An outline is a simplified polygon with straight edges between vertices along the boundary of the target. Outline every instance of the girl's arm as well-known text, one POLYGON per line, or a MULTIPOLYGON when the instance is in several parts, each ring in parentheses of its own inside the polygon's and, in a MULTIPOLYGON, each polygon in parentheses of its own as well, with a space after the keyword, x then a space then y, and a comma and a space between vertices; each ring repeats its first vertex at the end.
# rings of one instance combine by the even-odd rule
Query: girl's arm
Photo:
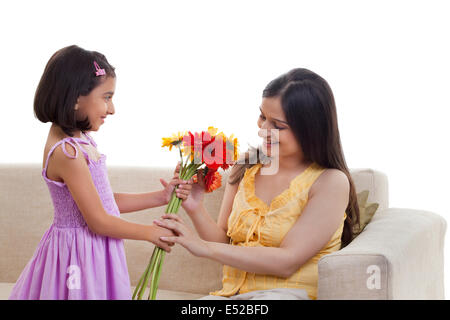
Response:
POLYGON ((208 258, 233 267, 249 272, 261 274, 270 274, 285 278, 290 276, 325 246, 343 221, 344 213, 348 203, 350 189, 348 180, 345 174, 338 170, 333 169, 323 173, 316 182, 319 184, 316 192, 312 193, 302 213, 294 225, 285 236, 279 247, 244 247, 201 240, 183 224, 179 217, 168 217, 162 221, 154 221, 157 225, 168 228, 176 233, 177 237, 161 237, 162 240, 178 243, 185 247, 194 255, 208 258))
POLYGON ((159 191, 144 193, 114 193, 114 197, 120 213, 126 213, 167 205, 170 199, 173 189, 178 185, 176 192, 178 198, 185 200, 187 197, 192 187, 192 179, 189 181, 178 179, 178 173, 180 165, 179 163, 174 171, 174 176, 170 182, 166 182, 163 178, 159 180, 164 187, 164 189, 159 191))
MULTIPOLYGON (((167 251, 170 251, 169 246, 158 239, 162 234, 168 235, 166 231, 168 231, 154 225, 143 225, 127 221, 115 216, 108 214, 105 210, 94 184, 88 167, 86 161, 82 155, 72 159, 67 157, 63 152, 61 148, 56 148, 52 156, 53 160, 50 164, 55 168, 54 172, 63 179, 79 209, 90 230, 97 234, 114 238, 140 240, 146 240, 151 242, 167 251)), ((66 150, 73 156, 75 156, 75 150, 71 145, 66 145, 66 150)))
POLYGON ((119 209, 120 213, 125 213, 143 210, 145 209, 157 207, 165 205, 169 202, 166 200, 164 191, 154 191, 156 192, 140 193, 114 193, 114 197, 117 205, 119 209))

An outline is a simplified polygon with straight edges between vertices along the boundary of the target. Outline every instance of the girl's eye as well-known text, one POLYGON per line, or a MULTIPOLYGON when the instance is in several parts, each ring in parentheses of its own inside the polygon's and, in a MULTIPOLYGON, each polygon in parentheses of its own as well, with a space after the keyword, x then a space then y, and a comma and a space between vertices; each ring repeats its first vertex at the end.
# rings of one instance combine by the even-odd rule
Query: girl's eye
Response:
POLYGON ((113 97, 111 96, 106 96, 105 99, 107 100, 109 100, 113 97))
POLYGON ((264 120, 265 118, 261 113, 259 117, 264 120))

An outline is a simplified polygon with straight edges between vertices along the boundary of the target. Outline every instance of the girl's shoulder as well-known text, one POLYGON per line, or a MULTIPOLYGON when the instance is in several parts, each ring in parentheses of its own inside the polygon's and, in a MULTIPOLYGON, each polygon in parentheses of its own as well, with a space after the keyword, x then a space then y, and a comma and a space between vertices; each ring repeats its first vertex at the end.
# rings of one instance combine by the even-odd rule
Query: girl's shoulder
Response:
POLYGON ((79 154, 84 153, 84 150, 78 150, 79 147, 71 141, 70 137, 62 137, 49 134, 49 136, 47 140, 44 148, 43 169, 49 179, 56 181, 60 181, 61 174, 60 170, 75 162, 80 163, 84 162, 88 165, 88 158, 81 156, 80 158, 79 154))
POLYGON ((46 159, 50 153, 50 156, 55 155, 55 157, 61 157, 67 155, 72 158, 76 156, 78 152, 77 153, 76 145, 70 142, 69 137, 65 137, 57 136, 49 134, 46 143, 44 147, 44 159, 46 159))

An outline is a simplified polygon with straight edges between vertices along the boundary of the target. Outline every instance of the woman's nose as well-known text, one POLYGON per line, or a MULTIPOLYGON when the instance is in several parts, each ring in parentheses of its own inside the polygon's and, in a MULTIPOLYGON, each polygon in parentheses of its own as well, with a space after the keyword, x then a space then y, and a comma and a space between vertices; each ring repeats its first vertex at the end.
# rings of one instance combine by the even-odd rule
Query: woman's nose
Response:
POLYGON ((278 138, 279 134, 278 129, 274 129, 266 128, 261 127, 261 128, 258 132, 258 136, 260 136, 262 138, 271 140, 278 141, 278 138))
POLYGON ((262 126, 258 132, 258 136, 260 136, 262 138, 266 138, 271 136, 271 132, 270 129, 268 129, 263 127, 262 126))

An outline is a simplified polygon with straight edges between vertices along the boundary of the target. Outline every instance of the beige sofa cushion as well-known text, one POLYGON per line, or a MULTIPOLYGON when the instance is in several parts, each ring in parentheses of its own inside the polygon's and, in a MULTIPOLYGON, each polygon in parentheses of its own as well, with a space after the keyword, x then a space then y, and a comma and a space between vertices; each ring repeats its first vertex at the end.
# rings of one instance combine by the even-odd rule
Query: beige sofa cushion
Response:
MULTIPOLYGON (((33 254, 39 241, 52 222, 53 218, 53 209, 48 189, 41 175, 41 164, 0 164, 0 257, 0 282, 14 283, 33 254)), ((160 281, 160 289, 179 292, 186 292, 203 295, 221 288, 222 266, 218 263, 210 260, 193 257, 185 250, 179 246, 175 246, 173 250, 165 260, 160 281)), ((113 190, 117 192, 146 192, 158 190, 162 187, 158 178, 170 179, 174 168, 140 167, 127 167, 113 166, 107 168, 113 190)), ((366 189, 370 191, 368 201, 380 203, 380 209, 388 206, 388 200, 387 177, 383 174, 370 169, 353 169, 351 173, 356 185, 357 192, 366 189)), ((125 240, 125 247, 131 284, 136 285, 150 258, 154 245, 145 242, 130 240, 125 240)), ((121 215, 125 219, 136 222, 151 224, 153 219, 160 217, 166 208, 162 207, 121 215)), ((220 208, 224 186, 205 196, 205 205, 215 220, 220 208)), ((192 225, 183 209, 180 209, 180 215, 188 224, 192 225)), ((223 185, 225 185, 227 174, 223 178, 223 185)))
POLYGON ((357 237, 346 247, 336 252, 322 257, 319 261, 318 299, 444 299, 444 253, 443 249, 446 229, 446 221, 438 215, 428 211, 397 208, 389 208, 377 212, 361 234, 357 237))
MULTIPOLYGON (((187 292, 175 291, 169 290, 159 289, 157 293, 156 300, 194 300, 202 297, 205 295, 187 292)), ((14 283, 0 283, 0 300, 8 300, 10 293, 13 289, 14 283)), ((144 296, 144 298, 148 298, 148 289, 144 296)), ((136 287, 131 287, 131 291, 132 293, 136 287)))

